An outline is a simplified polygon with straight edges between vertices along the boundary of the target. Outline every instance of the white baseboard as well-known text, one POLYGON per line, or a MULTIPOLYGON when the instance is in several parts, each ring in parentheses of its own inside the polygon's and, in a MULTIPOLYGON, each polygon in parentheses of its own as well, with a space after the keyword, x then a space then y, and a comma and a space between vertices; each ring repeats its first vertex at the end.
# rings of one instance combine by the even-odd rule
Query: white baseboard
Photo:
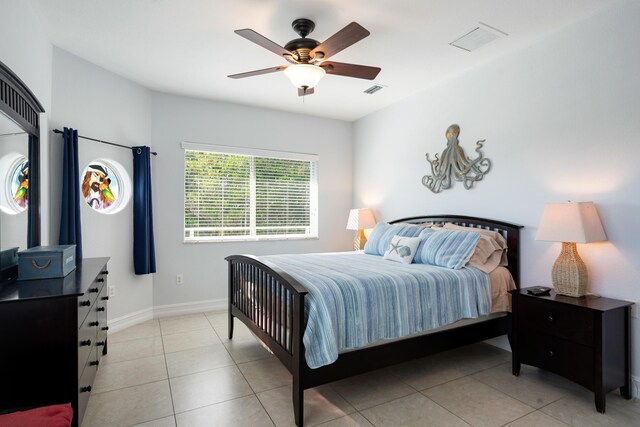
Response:
POLYGON ((640 377, 636 376, 632 376, 631 386, 632 390, 632 396, 636 399, 640 399, 640 377))
POLYGON ((153 317, 157 318, 173 316, 210 311, 222 311, 228 309, 228 300, 226 298, 222 299, 210 300, 195 302, 172 304, 153 307, 153 317))
POLYGON ((150 307, 127 315, 112 319, 108 321, 109 333, 113 333, 152 319, 154 318, 153 308, 150 307))
POLYGON ((152 307, 145 309, 123 316, 109 320, 108 324, 110 334, 152 319, 157 318, 204 312, 211 311, 225 311, 228 307, 227 299, 222 299, 165 305, 152 307))

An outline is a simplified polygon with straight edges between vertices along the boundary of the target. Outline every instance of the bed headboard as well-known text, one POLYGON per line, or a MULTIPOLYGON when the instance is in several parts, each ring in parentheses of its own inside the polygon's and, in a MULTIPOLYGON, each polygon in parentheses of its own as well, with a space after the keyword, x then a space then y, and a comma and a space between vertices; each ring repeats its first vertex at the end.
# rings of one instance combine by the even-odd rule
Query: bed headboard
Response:
POLYGON ((518 288, 520 288, 520 230, 523 226, 495 220, 467 216, 453 215, 427 215, 398 219, 390 222, 391 224, 396 223, 406 223, 419 224, 428 222, 432 222, 436 224, 452 223, 458 225, 497 231, 501 233, 507 241, 508 250, 507 252, 508 264, 507 268, 511 273, 518 288))

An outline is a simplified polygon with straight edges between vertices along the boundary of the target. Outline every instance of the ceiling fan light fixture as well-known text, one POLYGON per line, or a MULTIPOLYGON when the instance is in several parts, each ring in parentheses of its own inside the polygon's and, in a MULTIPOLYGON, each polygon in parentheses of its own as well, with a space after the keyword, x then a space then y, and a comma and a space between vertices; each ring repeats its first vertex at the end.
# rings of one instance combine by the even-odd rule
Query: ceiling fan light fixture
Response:
POLYGON ((291 82, 296 88, 301 88, 305 87, 308 89, 314 88, 326 73, 326 72, 322 67, 308 64, 297 64, 287 67, 284 71, 285 74, 291 82))

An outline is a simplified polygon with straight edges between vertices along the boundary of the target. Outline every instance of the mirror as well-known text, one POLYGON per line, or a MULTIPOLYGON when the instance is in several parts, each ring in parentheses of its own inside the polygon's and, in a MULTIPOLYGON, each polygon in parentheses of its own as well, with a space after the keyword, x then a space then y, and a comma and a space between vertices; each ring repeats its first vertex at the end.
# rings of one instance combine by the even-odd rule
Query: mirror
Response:
POLYGON ((39 143, 40 129, 39 125, 40 115, 45 110, 23 81, 0 61, 0 286, 17 279, 17 251, 40 245, 41 230, 40 217, 40 156, 39 143))
POLYGON ((15 271, 9 271, 15 262, 17 251, 26 249, 28 245, 27 239, 28 231, 28 190, 29 178, 28 174, 29 136, 16 122, 0 111, 0 258, 0 270, 2 270, 5 282, 14 279, 15 271))

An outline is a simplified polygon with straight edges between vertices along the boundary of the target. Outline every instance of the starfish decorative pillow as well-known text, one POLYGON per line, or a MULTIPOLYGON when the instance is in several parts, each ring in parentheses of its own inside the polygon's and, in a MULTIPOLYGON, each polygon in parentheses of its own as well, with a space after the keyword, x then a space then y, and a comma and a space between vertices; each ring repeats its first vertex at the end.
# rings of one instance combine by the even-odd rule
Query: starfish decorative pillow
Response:
POLYGON ((390 244, 383 257, 388 260, 399 262, 406 264, 410 264, 415 256, 422 237, 407 237, 396 235, 392 239, 390 244))

